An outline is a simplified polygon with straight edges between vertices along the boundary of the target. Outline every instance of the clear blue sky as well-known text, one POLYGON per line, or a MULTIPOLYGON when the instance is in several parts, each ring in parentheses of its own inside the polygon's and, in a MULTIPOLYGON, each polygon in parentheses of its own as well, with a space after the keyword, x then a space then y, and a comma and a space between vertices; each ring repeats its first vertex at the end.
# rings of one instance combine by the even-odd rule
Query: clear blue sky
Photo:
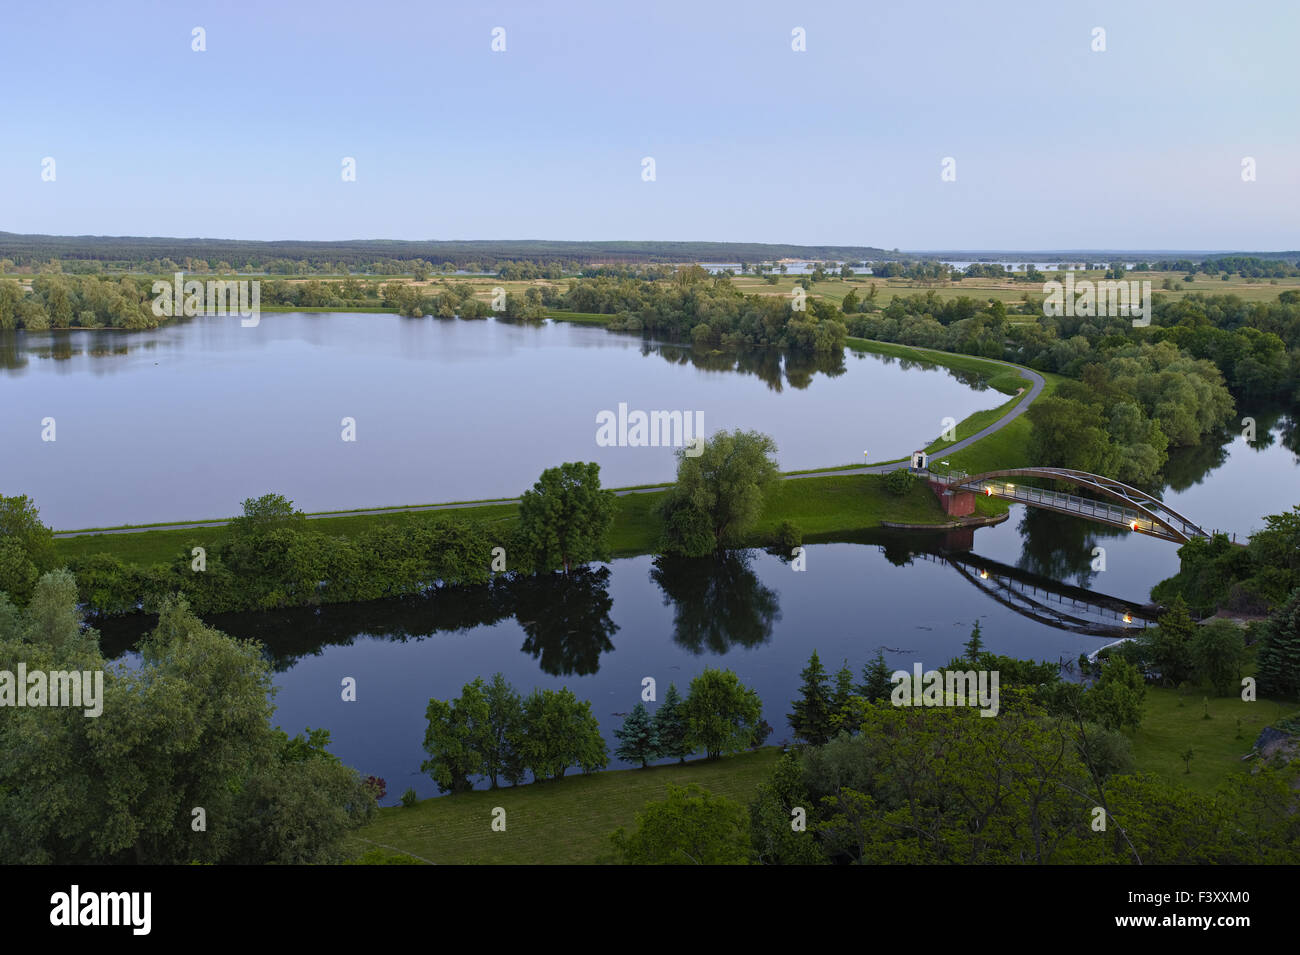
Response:
POLYGON ((440 3, 436 2, 55 2, 9 4, 0 36, 0 73, 7 95, 0 117, 0 230, 21 232, 274 239, 429 238, 682 239, 878 245, 908 249, 977 248, 1300 249, 1300 4, 1296 0, 1055 2, 621 2, 440 3), (957 160, 957 182, 940 182, 940 161, 957 160), (357 158, 357 182, 339 177, 344 156, 357 158), (491 30, 505 27, 507 51, 491 52, 491 30), (1095 26, 1106 28, 1106 53, 1089 49, 1095 26), (1240 179, 1245 155, 1257 160, 1257 182, 1240 179), (641 181, 643 156, 655 157, 657 181, 641 181), (206 53, 190 50, 194 26, 206 29, 206 53), (55 158, 57 181, 41 182, 41 160, 55 158), (807 52, 790 50, 794 27, 806 30, 807 52))

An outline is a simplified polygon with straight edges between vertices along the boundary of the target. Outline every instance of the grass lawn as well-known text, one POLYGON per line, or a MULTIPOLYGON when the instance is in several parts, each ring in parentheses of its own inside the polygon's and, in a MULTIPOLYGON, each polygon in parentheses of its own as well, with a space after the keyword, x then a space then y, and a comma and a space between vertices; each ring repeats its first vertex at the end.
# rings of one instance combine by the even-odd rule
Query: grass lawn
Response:
POLYGON ((381 808, 377 820, 348 841, 348 850, 357 856, 382 844, 438 864, 586 864, 615 860, 607 836, 621 826, 631 829, 646 803, 665 799, 668 785, 697 784, 710 791, 747 805, 759 784, 767 779, 780 753, 776 746, 711 762, 700 760, 674 765, 573 776, 537 784, 427 799, 412 807, 381 808), (492 811, 496 806, 506 810, 506 831, 491 831, 492 811))
POLYGON ((1134 760, 1139 770, 1156 774, 1173 784, 1208 793, 1218 788, 1228 775, 1250 772, 1253 761, 1242 762, 1262 728, 1298 711, 1296 704, 1262 699, 1252 702, 1243 702, 1238 694, 1225 697, 1210 697, 1207 692, 1148 687, 1140 727, 1132 739, 1134 760), (1188 766, 1180 756, 1189 747, 1195 752, 1188 766), (1210 719, 1204 719, 1207 698, 1210 719), (1241 724, 1238 738, 1238 718, 1241 724))

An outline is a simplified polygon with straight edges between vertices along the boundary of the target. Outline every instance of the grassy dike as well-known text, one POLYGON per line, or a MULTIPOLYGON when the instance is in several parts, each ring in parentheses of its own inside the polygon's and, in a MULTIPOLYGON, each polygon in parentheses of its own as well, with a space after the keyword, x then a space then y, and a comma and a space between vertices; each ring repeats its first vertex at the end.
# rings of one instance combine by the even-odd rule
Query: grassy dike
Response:
MULTIPOLYGON (((949 520, 928 488, 918 483, 904 498, 887 491, 882 475, 833 475, 777 481, 767 492, 761 517, 745 544, 764 547, 787 519, 799 527, 808 543, 839 539, 879 527, 882 521, 939 525, 949 520)), ((63 560, 98 553, 110 553, 127 562, 145 566, 170 561, 197 545, 210 548, 225 538, 227 528, 199 526, 125 534, 88 534, 55 540, 56 551, 63 560)), ((610 540, 611 556, 623 557, 654 553, 658 548, 662 525, 655 511, 667 491, 647 491, 618 496, 610 540)), ((335 536, 354 536, 381 524, 427 519, 430 514, 458 520, 476 520, 488 525, 508 526, 517 519, 518 505, 512 502, 446 510, 315 518, 308 524, 311 529, 335 536)), ((979 502, 993 512, 1002 502, 979 502)))

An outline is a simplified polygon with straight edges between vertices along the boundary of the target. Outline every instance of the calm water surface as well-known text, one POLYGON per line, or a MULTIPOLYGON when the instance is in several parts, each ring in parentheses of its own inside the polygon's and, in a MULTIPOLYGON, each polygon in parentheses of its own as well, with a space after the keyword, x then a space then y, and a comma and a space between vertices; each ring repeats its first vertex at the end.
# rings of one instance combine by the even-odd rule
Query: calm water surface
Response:
POLYGON ((676 469, 671 447, 598 447, 596 415, 625 403, 629 410, 702 412, 705 432, 744 427, 774 435, 784 470, 829 466, 899 458, 939 436, 945 416, 957 419, 1006 401, 997 391, 976 389, 943 370, 904 369, 898 362, 857 354, 825 360, 783 360, 775 351, 736 357, 700 355, 587 326, 403 318, 376 314, 271 314, 249 329, 234 318, 196 319, 143 333, 98 332, 14 333, 0 343, 0 491, 35 496, 46 524, 62 529, 222 517, 237 513, 243 499, 276 490, 307 511, 518 496, 548 467, 570 460, 598 461, 606 487, 670 481, 676 469), (41 441, 42 419, 56 419, 56 442, 41 441), (341 440, 345 416, 356 421, 356 442, 341 440))

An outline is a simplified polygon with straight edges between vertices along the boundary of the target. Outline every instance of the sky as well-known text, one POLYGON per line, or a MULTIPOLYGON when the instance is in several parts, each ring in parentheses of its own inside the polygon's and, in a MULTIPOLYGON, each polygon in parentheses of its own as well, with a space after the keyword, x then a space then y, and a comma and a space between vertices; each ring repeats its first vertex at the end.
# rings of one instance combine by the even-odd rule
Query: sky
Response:
POLYGON ((8 94, 0 118, 0 230, 10 232, 269 239, 427 239, 704 240, 877 246, 889 249, 1099 249, 1300 250, 1300 4, 1295 0, 1054 2, 709 2, 334 2, 47 2, 10 5, 0 37, 0 77, 8 94), (343 158, 355 159, 355 181, 343 181, 343 158), (504 50, 492 50, 494 29, 504 30, 504 50), (1254 161, 1254 181, 1242 180, 1245 158, 1254 161))

